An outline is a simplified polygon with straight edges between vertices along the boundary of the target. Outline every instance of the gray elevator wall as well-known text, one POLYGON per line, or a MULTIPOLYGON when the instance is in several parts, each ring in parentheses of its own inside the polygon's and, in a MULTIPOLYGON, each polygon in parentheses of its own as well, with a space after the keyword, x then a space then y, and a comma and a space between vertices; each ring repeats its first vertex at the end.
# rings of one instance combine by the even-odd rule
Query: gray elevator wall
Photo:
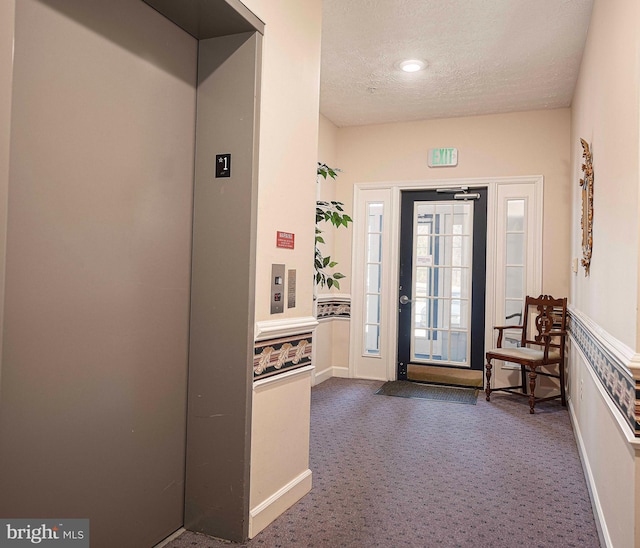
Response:
POLYGON ((261 36, 256 32, 199 41, 196 169, 194 199, 191 338, 190 345, 185 528, 236 541, 244 540, 248 534, 250 437, 255 298, 255 252, 257 201, 257 100, 261 36), (232 154, 231 178, 215 178, 215 154, 232 154))
POLYGON ((20 0, 16 6, 15 70, 12 113, 4 342, 0 404, 0 517, 91 518, 91 547, 149 547, 183 525, 187 357, 188 343, 197 41, 142 2, 129 0, 20 0))

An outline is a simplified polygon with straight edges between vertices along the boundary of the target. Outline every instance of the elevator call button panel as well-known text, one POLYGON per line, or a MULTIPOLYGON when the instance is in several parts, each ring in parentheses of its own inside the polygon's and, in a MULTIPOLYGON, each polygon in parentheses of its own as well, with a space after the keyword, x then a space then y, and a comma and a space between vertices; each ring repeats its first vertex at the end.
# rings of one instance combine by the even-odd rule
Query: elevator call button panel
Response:
POLYGON ((271 281, 271 314, 282 313, 284 312, 284 297, 285 287, 284 283, 285 275, 285 264, 272 264, 271 281))

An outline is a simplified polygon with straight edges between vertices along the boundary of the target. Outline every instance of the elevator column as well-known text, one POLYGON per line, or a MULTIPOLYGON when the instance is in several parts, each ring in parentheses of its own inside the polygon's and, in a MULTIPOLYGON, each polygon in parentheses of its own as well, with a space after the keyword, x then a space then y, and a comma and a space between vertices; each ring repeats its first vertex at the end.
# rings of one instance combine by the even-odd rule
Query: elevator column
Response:
POLYGON ((144 0, 199 40, 191 303, 184 528, 235 541, 243 541, 248 537, 250 484, 251 428, 255 300, 257 192, 258 112, 260 86, 261 48, 264 25, 239 0, 144 0))
POLYGON ((193 258, 189 372, 185 528, 240 542, 248 537, 249 477, 255 298, 255 252, 257 201, 256 153, 256 92, 258 85, 257 61, 260 51, 260 34, 244 33, 200 41, 197 101, 196 160, 194 202, 193 258), (227 161, 228 178, 224 169, 216 171, 216 166, 221 157, 227 161))

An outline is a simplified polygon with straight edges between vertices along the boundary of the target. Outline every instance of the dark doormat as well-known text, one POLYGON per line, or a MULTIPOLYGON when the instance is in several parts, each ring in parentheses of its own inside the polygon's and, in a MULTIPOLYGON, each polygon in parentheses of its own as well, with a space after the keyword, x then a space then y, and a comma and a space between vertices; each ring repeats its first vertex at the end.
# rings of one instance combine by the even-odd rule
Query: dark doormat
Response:
POLYGON ((478 389, 474 389, 432 385, 401 380, 399 381, 389 381, 382 385, 374 394, 410 398, 418 398, 449 402, 475 405, 477 402, 478 389))

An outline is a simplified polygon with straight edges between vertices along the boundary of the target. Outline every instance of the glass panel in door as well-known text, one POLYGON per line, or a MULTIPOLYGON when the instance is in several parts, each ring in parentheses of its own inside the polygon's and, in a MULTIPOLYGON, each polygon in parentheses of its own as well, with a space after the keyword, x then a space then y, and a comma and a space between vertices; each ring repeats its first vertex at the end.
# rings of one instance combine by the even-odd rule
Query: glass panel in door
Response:
POLYGON ((471 287, 473 222, 473 202, 436 201, 416 202, 414 206, 413 231, 414 235, 412 289, 413 300, 411 334, 411 363, 438 363, 443 365, 470 366, 471 287))

